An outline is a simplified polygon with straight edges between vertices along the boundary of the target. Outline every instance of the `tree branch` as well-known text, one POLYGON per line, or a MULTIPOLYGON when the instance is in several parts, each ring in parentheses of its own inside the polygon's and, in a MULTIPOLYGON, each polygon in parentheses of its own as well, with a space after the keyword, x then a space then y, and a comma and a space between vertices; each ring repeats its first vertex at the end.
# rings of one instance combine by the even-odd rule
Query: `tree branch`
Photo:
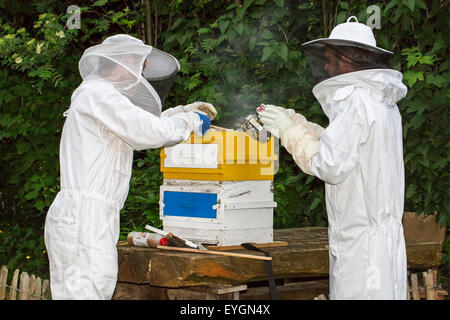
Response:
POLYGON ((150 4, 150 0, 145 0, 146 12, 146 35, 147 43, 148 45, 152 45, 152 37, 151 18, 151 13, 150 4))

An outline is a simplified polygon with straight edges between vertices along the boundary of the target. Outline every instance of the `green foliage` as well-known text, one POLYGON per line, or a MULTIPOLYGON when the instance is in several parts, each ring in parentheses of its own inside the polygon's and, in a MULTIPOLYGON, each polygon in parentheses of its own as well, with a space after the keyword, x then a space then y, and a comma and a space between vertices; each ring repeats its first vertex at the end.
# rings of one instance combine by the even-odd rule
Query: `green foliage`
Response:
POLYGON ((136 12, 126 8, 116 9, 118 1, 113 1, 111 10, 105 7, 106 1, 98 1, 91 8, 81 7, 83 18, 81 30, 69 30, 65 26, 68 16, 65 5, 57 1, 47 1, 44 5, 39 1, 30 1, 25 7, 12 3, 5 7, 1 2, 0 7, 11 15, 0 16, 0 62, 2 66, 0 72, 0 156, 2 160, 0 194, 1 219, 0 224, 0 264, 7 264, 12 268, 18 268, 30 271, 43 272, 42 276, 48 278, 47 257, 41 252, 46 249, 43 243, 43 231, 45 214, 59 189, 59 143, 62 126, 64 122, 63 113, 69 106, 71 93, 81 81, 77 68, 78 61, 85 48, 95 44, 101 39, 99 35, 107 30, 113 33, 128 32, 135 22, 129 16, 139 16, 136 12), (35 243, 30 245, 29 237, 34 239, 35 243))
POLYGON ((49 279, 48 272, 47 253, 42 235, 43 233, 43 226, 28 226, 18 221, 9 221, 6 223, 2 223, 2 230, 0 230, 0 246, 3 257, 0 262, 3 265, 7 265, 9 271, 9 278, 13 277, 11 272, 18 268, 32 274, 49 279))
MULTIPOLYGON (((0 7, 10 14, 0 15, 0 144, 2 160, 0 194, 2 213, 0 244, 12 241, 14 233, 33 228, 36 239, 41 239, 45 214, 59 188, 58 146, 63 120, 62 114, 70 103, 70 95, 81 81, 77 71, 77 63, 85 48, 98 43, 108 36, 119 33, 128 33, 176 56, 181 63, 181 72, 165 103, 169 107, 200 100, 212 102, 219 111, 216 124, 235 129, 243 116, 252 113, 261 102, 295 109, 312 121, 327 127, 327 120, 311 92, 310 74, 300 45, 309 40, 327 36, 336 23, 341 23, 354 14, 361 23, 369 18, 366 8, 374 2, 364 1, 299 1, 240 0, 149 1, 149 8, 144 1, 124 5, 122 1, 80 1, 81 15, 81 30, 69 30, 64 27, 67 17, 65 4, 54 0, 42 2, 34 0, 25 8, 15 4, 0 7)), ((438 221, 444 226, 449 222, 450 203, 448 197, 448 98, 449 70, 447 26, 449 7, 445 1, 393 0, 386 2, 375 2, 381 9, 381 29, 374 30, 378 45, 394 52, 393 66, 404 74, 404 81, 409 89, 408 96, 398 104, 403 118, 404 151, 406 178, 405 210, 429 213, 437 212, 438 221)), ((323 182, 302 173, 285 150, 280 148, 280 169, 275 178, 275 199, 278 203, 274 223, 276 228, 327 225, 323 182)), ((121 216, 121 240, 131 230, 142 230, 146 223, 159 224, 159 186, 162 180, 159 170, 159 150, 136 152, 129 195, 121 216)), ((0 254, 0 263, 29 264, 31 260, 23 260, 26 246, 22 246, 22 253, 16 258, 12 247, 0 254)), ((34 255, 44 261, 38 245, 34 255)))
POLYGON ((159 218, 159 187, 162 183, 162 175, 160 172, 160 149, 148 150, 139 152, 135 152, 135 160, 133 170, 133 175, 130 184, 130 192, 126 202, 126 206, 121 213, 121 240, 125 240, 128 233, 135 230, 144 231, 145 224, 150 224, 156 227, 162 228, 162 224, 159 218))

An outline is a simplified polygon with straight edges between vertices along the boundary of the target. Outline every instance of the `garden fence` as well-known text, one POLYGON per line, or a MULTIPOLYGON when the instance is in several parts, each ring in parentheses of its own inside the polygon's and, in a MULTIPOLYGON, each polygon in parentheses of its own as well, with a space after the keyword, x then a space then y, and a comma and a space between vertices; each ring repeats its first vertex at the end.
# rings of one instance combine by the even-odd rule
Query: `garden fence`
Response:
POLYGON ((4 264, 0 271, 0 300, 49 300, 50 291, 49 280, 45 280, 41 281, 41 278, 34 275, 29 276, 27 272, 22 272, 19 277, 19 269, 15 270, 10 284, 7 283, 8 275, 8 269, 4 264))

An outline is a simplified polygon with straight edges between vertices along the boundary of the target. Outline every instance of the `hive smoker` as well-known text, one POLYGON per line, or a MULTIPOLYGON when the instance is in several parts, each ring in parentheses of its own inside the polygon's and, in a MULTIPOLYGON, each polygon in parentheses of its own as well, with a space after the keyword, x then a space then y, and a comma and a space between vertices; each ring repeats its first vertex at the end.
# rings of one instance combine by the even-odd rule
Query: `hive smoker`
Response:
POLYGON ((242 130, 243 130, 249 134, 255 139, 259 140, 260 141, 267 141, 270 139, 271 135, 269 131, 264 128, 262 123, 259 118, 260 111, 261 112, 264 108, 264 104, 261 104, 257 109, 257 115, 250 115, 246 116, 244 120, 241 124, 240 126, 242 130))
POLYGON ((264 243, 273 242, 273 208, 277 206, 273 199, 273 180, 275 164, 278 159, 277 150, 278 142, 265 132, 258 137, 258 132, 211 128, 203 138, 192 135, 187 141, 161 151, 161 169, 164 179, 160 189, 160 215, 164 231, 173 233, 190 240, 223 246, 240 244, 244 242, 264 243))

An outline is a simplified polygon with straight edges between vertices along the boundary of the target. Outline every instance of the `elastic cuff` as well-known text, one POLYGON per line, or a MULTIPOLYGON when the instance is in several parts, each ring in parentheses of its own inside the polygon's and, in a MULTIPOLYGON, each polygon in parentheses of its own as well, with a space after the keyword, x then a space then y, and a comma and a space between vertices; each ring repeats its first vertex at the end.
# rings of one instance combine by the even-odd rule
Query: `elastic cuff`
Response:
POLYGON ((203 123, 199 115, 194 112, 189 112, 189 114, 192 114, 193 124, 192 132, 193 132, 195 136, 199 137, 203 137, 202 132, 202 127, 203 123))
POLYGON ((291 153, 291 149, 290 146, 295 144, 295 141, 296 141, 304 136, 308 132, 307 128, 302 125, 297 125, 299 124, 292 123, 284 130, 283 131, 281 138, 280 136, 282 146, 285 147, 288 152, 291 153))

